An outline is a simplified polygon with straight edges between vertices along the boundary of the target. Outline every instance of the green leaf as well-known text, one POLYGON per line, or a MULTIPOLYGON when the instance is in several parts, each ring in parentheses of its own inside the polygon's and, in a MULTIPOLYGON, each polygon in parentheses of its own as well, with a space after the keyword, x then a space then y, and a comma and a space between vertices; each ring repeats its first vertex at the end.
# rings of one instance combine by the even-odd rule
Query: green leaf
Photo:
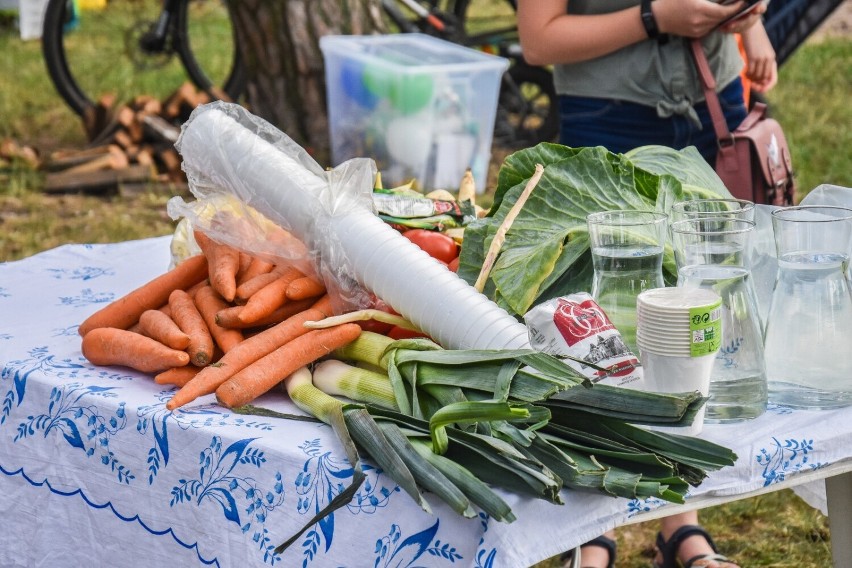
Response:
POLYGON ((448 443, 448 437, 446 431, 448 425, 481 422, 488 422, 502 420, 523 420, 530 417, 530 412, 527 408, 498 401, 482 401, 478 402, 461 402, 448 405, 433 414, 429 421, 429 426, 433 444, 433 451, 441 456, 447 451, 448 443))
MULTIPOLYGON (((531 307, 546 299, 590 288, 590 258, 586 217, 589 213, 606 210, 655 210, 668 211, 674 201, 686 196, 721 197, 729 195, 716 174, 693 148, 678 152, 662 147, 649 147, 631 154, 614 154, 601 147, 571 149, 548 142, 509 155, 501 168, 494 203, 487 217, 467 226, 461 253, 459 275, 470 283, 475 282, 491 240, 532 174, 537 163, 544 165, 544 172, 539 183, 509 230, 484 290, 485 294, 516 316, 521 316, 531 307)), ((667 280, 673 282, 676 272, 672 249, 667 247, 663 257, 667 280)))
POLYGON ((470 506, 470 502, 462 491, 436 467, 413 447, 397 425, 389 421, 383 421, 378 423, 387 440, 407 466, 418 484, 435 495, 447 504, 457 513, 468 518, 477 516, 470 506))
POLYGON ((731 197, 730 193, 714 170, 701 155, 695 147, 691 146, 678 150, 666 146, 648 145, 629 150, 625 155, 635 166, 653 174, 660 175, 668 174, 686 185, 691 186, 696 190, 703 190, 715 197, 731 197))
POLYGON ((381 429, 376 423, 370 413, 364 408, 351 405, 346 408, 344 415, 348 429, 352 436, 367 452, 376 463, 426 512, 432 512, 430 507, 417 488, 416 481, 407 466, 391 443, 387 440, 381 429))
POLYGON ((429 461, 447 477, 467 496, 470 501, 481 509, 491 517, 498 521, 510 523, 517 519, 508 504, 470 471, 453 461, 433 453, 426 442, 416 439, 411 439, 410 443, 423 457, 429 461))

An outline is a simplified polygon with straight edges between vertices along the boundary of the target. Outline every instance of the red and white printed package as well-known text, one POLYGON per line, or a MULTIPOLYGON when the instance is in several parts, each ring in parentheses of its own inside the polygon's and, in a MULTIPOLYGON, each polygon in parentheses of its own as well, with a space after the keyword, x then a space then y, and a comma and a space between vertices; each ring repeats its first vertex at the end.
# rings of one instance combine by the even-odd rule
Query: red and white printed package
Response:
POLYGON ((637 389, 643 388, 643 371, 638 359, 625 344, 619 332, 589 293, 581 292, 552 299, 533 308, 524 317, 533 349, 556 356, 568 356, 580 359, 592 365, 586 365, 571 359, 564 359, 567 364, 594 382, 637 389))

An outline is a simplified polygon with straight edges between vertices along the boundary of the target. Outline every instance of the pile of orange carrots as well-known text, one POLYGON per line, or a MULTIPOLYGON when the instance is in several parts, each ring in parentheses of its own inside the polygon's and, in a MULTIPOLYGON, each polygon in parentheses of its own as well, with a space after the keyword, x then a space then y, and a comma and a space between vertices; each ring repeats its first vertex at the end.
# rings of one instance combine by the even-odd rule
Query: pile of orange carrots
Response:
POLYGON ((292 373, 357 339, 362 329, 357 323, 346 323, 321 329, 310 329, 303 324, 333 316, 331 301, 323 283, 288 264, 274 264, 212 239, 195 230, 194 237, 202 251, 94 313, 79 326, 83 354, 92 364, 125 366, 154 375, 154 382, 180 387, 166 405, 172 411, 213 392, 221 405, 232 408, 247 404, 273 388, 292 373))

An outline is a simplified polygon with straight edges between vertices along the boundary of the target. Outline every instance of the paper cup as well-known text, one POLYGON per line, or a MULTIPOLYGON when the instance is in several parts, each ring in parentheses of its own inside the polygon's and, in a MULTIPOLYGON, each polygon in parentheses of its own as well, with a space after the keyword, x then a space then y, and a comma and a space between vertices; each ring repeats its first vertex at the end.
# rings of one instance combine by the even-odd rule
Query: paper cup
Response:
MULTIPOLYGON (((649 351, 640 353, 642 362, 646 388, 651 391, 656 392, 674 393, 700 391, 705 398, 709 393, 710 379, 715 359, 716 352, 699 357, 663 355, 649 351)), ((690 427, 654 427, 655 430, 687 435, 696 435, 702 431, 705 411, 703 406, 690 427)))
MULTIPOLYGON (((637 299, 637 344, 645 378, 645 386, 649 391, 672 393, 698 391, 705 397, 709 395, 710 380, 716 356, 721 344, 721 297, 711 290, 696 288, 658 288, 642 292, 637 299)), ((655 427, 654 430, 695 436, 702 431, 705 411, 702 407, 690 427, 655 427)))

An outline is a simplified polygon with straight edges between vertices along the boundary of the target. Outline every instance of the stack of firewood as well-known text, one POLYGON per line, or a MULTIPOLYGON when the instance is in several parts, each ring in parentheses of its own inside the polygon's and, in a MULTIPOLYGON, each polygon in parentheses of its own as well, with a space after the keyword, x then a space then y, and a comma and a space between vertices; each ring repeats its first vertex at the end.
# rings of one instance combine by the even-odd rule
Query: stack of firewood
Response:
POLYGON ((117 104, 112 96, 102 96, 92 111, 82 118, 89 141, 87 148, 55 151, 41 160, 40 166, 46 173, 44 189, 49 193, 83 192, 90 193, 103 193, 117 190, 132 191, 137 188, 144 189, 154 183, 183 184, 185 180, 179 156, 174 146, 180 132, 180 126, 195 107, 209 101, 209 97, 187 82, 163 101, 142 94, 126 104, 117 104))

